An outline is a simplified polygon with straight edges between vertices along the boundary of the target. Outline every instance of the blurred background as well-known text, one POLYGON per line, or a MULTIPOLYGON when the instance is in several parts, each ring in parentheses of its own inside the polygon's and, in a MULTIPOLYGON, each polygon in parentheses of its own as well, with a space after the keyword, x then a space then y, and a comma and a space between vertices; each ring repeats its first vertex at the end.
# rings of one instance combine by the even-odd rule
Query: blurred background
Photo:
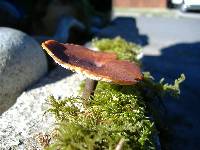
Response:
POLYGON ((200 5, 198 0, 150 0, 147 2, 144 0, 103 0, 101 1, 91 0, 29 0, 0 0, 0 26, 5 26, 15 28, 34 36, 40 41, 46 38, 44 36, 53 36, 56 38, 61 38, 60 40, 66 41, 69 38, 68 40, 74 42, 84 42, 90 37, 98 32, 98 30, 106 26, 114 16, 121 15, 133 16, 134 15, 148 15, 183 16, 181 15, 190 16, 199 16, 198 12, 200 9, 200 5), (70 37, 60 37, 64 35, 60 35, 63 31, 62 27, 68 24, 68 28, 73 28, 68 32, 71 32, 70 37), (78 39, 78 36, 73 36, 73 33, 78 33, 84 36, 85 39, 81 38, 78 39), (43 37, 37 37, 42 35, 43 37))
MULTIPOLYGON (((54 39, 63 43, 67 42, 79 44, 84 44, 95 37, 102 38, 112 38, 119 36, 129 41, 134 42, 142 46, 144 55, 142 59, 144 71, 150 71, 157 81, 163 77, 170 83, 182 73, 187 77, 181 88, 181 97, 177 100, 169 98, 164 101, 167 109, 167 117, 169 124, 169 130, 160 134, 162 149, 170 150, 175 149, 190 150, 196 150, 200 149, 200 115, 200 91, 199 93, 200 70, 200 0, 110 0, 21 0, 0 0, 0 26, 16 29, 29 35, 40 44, 44 41, 50 39, 54 39)), ((56 66, 49 57, 48 60, 48 69, 50 70, 56 66)), ((0 38, 0 44, 2 39, 0 38)))

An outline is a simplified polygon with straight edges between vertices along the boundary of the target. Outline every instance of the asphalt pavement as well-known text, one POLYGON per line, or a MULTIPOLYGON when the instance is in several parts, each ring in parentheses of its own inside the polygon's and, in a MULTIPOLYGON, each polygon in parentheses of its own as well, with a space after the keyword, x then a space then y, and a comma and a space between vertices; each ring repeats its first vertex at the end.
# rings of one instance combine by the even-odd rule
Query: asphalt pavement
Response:
POLYGON ((167 107, 169 123, 169 132, 165 135, 164 140, 161 144, 163 144, 163 149, 176 150, 199 150, 200 148, 200 78, 200 18, 196 17, 179 17, 147 16, 139 16, 135 18, 136 22, 139 33, 146 37, 145 41, 141 41, 147 43, 143 48, 144 57, 143 58, 144 69, 151 72, 156 79, 158 80, 165 76, 166 81, 172 83, 181 73, 185 74, 186 78, 185 82, 181 85, 181 95, 179 99, 175 99, 169 98, 165 100, 166 107, 167 107))

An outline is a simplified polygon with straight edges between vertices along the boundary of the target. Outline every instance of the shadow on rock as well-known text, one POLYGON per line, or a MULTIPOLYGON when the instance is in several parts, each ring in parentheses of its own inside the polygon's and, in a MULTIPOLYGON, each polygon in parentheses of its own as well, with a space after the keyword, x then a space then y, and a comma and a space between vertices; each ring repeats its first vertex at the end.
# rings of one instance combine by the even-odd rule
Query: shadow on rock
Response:
POLYGON ((106 27, 99 31, 95 36, 99 37, 100 38, 116 38, 114 37, 119 36, 127 40, 128 41, 133 42, 142 46, 144 46, 148 44, 148 36, 140 34, 136 23, 136 19, 132 17, 117 17, 106 27))
POLYGON ((73 72, 62 67, 58 65, 55 69, 51 70, 48 75, 40 79, 37 83, 32 86, 31 86, 28 88, 26 89, 28 90, 41 87, 46 85, 49 84, 56 84, 56 82, 60 82, 59 81, 72 75, 73 73, 73 72))
POLYGON ((170 46, 162 49, 160 56, 144 56, 143 60, 143 64, 146 70, 150 71, 155 78, 158 79, 165 77, 166 81, 171 83, 176 78, 182 73, 184 73, 186 77, 186 81, 182 84, 181 89, 181 95, 179 99, 180 100, 176 100, 171 98, 166 98, 165 102, 168 112, 169 132, 161 136, 161 141, 164 149, 168 149, 173 150, 177 149, 188 150, 200 149, 199 138, 200 140, 200 130, 199 128, 200 120, 199 116, 200 112, 199 106, 200 106, 199 96, 200 97, 199 89, 200 71, 200 41, 195 43, 182 43, 170 46))

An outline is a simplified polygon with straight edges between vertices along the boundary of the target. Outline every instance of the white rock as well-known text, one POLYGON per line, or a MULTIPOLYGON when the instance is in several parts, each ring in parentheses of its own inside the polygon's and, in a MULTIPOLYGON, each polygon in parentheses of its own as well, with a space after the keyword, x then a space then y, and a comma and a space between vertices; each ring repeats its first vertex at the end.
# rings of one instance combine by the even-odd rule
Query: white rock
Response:
POLYGON ((20 31, 13 29, 4 27, 0 27, 0 114, 12 105, 16 100, 16 99, 26 88, 39 79, 46 73, 47 69, 47 61, 44 53, 40 45, 32 38, 26 34, 20 31))
POLYGON ((45 113, 49 107, 47 99, 48 96, 52 95, 55 97, 61 97, 61 98, 78 95, 78 91, 80 83, 84 78, 77 74, 72 74, 64 68, 58 67, 49 75, 45 78, 41 80, 41 82, 36 85, 29 90, 23 93, 17 100, 15 104, 8 111, 4 112, 0 118, 0 149, 6 150, 9 149, 15 149, 19 150, 30 149, 42 149, 39 144, 36 137, 40 133, 47 134, 51 132, 54 127, 54 118, 49 113, 45 113))

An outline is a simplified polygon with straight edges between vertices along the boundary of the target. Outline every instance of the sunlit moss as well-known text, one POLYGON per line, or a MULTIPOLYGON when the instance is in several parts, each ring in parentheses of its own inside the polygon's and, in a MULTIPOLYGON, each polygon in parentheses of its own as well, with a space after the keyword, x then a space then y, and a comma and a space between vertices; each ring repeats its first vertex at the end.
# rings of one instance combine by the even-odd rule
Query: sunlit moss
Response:
MULTIPOLYGON (((154 125, 145 114, 145 104, 143 100, 140 92, 133 86, 126 86, 112 85, 108 83, 100 82, 97 86, 94 96, 89 102, 86 109, 82 112, 80 107, 77 107, 83 105, 83 100, 80 98, 67 98, 61 101, 55 99, 51 96, 50 100, 52 107, 49 111, 51 111, 58 119, 60 123, 59 129, 63 129, 59 133, 59 137, 55 143, 58 147, 67 146, 64 148, 70 147, 74 147, 71 149, 75 149, 78 147, 77 149, 114 149, 119 141, 123 138, 125 142, 123 146, 126 149, 155 149, 155 146, 152 137, 156 130, 154 125), (80 105, 75 106, 74 103, 78 104, 80 105)), ((54 143, 52 146, 54 147, 54 143)))
MULTIPOLYGON (((83 110, 83 100, 81 97, 71 98, 67 98, 63 100, 57 100, 51 96, 49 100, 51 104, 49 111, 55 115, 59 123, 58 128, 59 133, 53 144, 48 149, 60 148, 61 149, 97 149, 114 149, 119 141, 121 139, 125 139, 124 149, 155 149, 155 145, 153 137, 156 131, 154 124, 146 114, 146 101, 151 100, 157 97, 161 97, 165 94, 169 92, 173 94, 179 94, 179 86, 180 82, 177 82, 173 85, 163 84, 163 81, 156 84, 149 74, 145 72, 144 81, 134 86, 127 86, 115 85, 103 82, 99 82, 95 91, 94 95, 87 105, 87 109, 83 110)), ((183 81, 184 77, 182 76, 175 81, 183 81)))
POLYGON ((92 40, 92 45, 102 51, 113 52, 117 53, 118 59, 125 60, 133 61, 137 61, 137 55, 140 54, 141 50, 141 48, 140 46, 130 42, 128 42, 122 38, 121 37, 117 37, 113 39, 106 38, 100 39, 96 39, 96 38, 92 40))

